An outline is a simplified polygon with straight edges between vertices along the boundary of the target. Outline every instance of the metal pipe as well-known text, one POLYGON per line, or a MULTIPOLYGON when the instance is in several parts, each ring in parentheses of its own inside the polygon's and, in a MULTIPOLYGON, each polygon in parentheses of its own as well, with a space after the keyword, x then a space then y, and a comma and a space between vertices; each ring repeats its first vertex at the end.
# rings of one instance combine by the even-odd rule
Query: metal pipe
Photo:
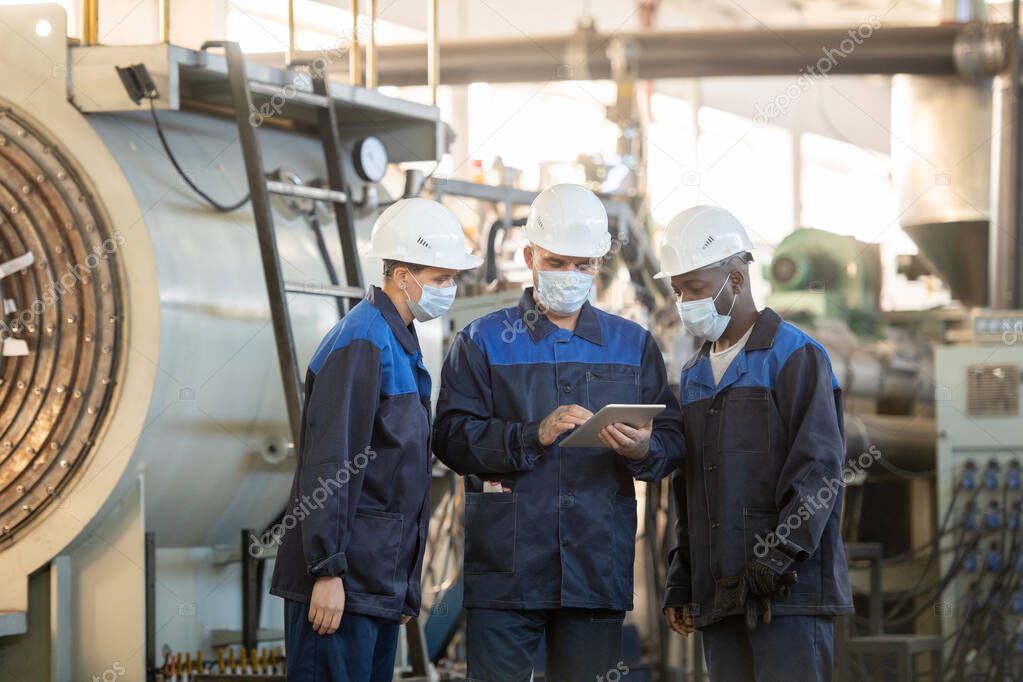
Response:
MULTIPOLYGON (((1011 41, 1008 49, 1010 65, 1009 71, 995 79, 992 90, 990 219, 988 229, 988 305, 995 309, 1012 309, 1023 305, 1023 270, 1018 263, 1019 246, 1023 232, 1020 197, 1021 166, 1020 159, 1020 101, 1019 96, 1020 60, 1019 39, 1011 41)), ((1013 26, 1019 26, 1019 0, 1013 3, 1013 26)))
POLYGON ((437 103, 437 90, 440 78, 438 23, 438 0, 427 0, 428 6, 428 41, 427 45, 428 57, 428 72, 427 77, 431 95, 431 102, 435 107, 437 103))
POLYGON ((285 58, 285 67, 290 66, 294 60, 296 52, 296 30, 295 21, 294 0, 288 0, 288 10, 287 14, 288 28, 288 43, 287 52, 285 58))
POLYGON ((936 421, 928 418, 845 413, 844 418, 847 461, 856 461, 862 453, 870 453, 872 448, 878 449, 888 463, 913 472, 924 472, 934 469, 937 437, 936 421))
POLYGON ((986 8, 983 1, 973 0, 942 0, 941 7, 942 7, 941 14, 943 21, 949 22, 985 21, 986 17, 986 8))
POLYGON ((159 41, 162 43, 170 43, 170 0, 158 0, 158 13, 160 21, 159 41))
MULTIPOLYGON (((1009 66, 1010 23, 982 25, 895 26, 881 25, 851 51, 850 28, 781 29, 769 31, 733 30, 706 30, 615 34, 620 40, 635 41, 638 54, 637 79, 789 75, 796 76, 809 70, 827 70, 828 75, 906 74, 983 76, 996 74, 1009 66)), ((612 37, 595 33, 584 38, 591 49, 583 49, 585 64, 563 69, 570 46, 578 57, 578 35, 568 35, 498 40, 445 42, 442 74, 436 46, 428 43, 428 56, 434 57, 427 74, 446 84, 466 84, 474 82, 532 82, 574 78, 584 66, 591 79, 611 79, 611 63, 603 47, 612 37)), ((422 45, 382 45, 378 51, 378 83, 401 86, 422 85, 422 45)), ((435 36, 435 18, 428 28, 428 38, 435 36)), ((436 0, 429 0, 431 15, 436 0)), ((345 68, 342 59, 336 68, 345 68)))
POLYGON ((993 88, 991 131, 990 202, 990 216, 988 230, 987 304, 994 309, 1014 309, 1018 302, 1013 293, 1013 275, 1016 256, 1015 226, 1018 222, 1016 198, 1018 184, 1014 159, 1014 104, 1012 93, 1012 75, 1003 75, 994 79, 993 88))
POLYGON ((369 0, 369 8, 370 26, 369 39, 366 51, 365 61, 366 65, 366 88, 376 88, 378 84, 377 77, 377 48, 375 34, 375 27, 377 20, 377 0, 369 0))
POLYGON ((349 53, 349 81, 351 85, 359 87, 362 83, 360 57, 360 49, 358 20, 359 14, 359 4, 358 0, 351 0, 352 26, 352 34, 349 53))
POLYGON ((1011 300, 1007 302, 1013 309, 1023 304, 1023 271, 1018 258, 1020 245, 1023 233, 1023 200, 1020 196, 1020 181, 1023 176, 1023 151, 1021 151, 1020 96, 1020 77, 1021 73, 1020 54, 1020 0, 1013 0, 1011 42, 1009 46, 1010 70, 1010 91, 1009 126, 1010 136, 1008 149, 1011 156, 1011 184, 1004 189, 1011 196, 1013 221, 1008 227, 1013 236, 1014 255, 1009 273, 1011 293, 1011 300))
POLYGON ((99 0, 83 0, 82 7, 82 43, 85 45, 98 45, 99 0))

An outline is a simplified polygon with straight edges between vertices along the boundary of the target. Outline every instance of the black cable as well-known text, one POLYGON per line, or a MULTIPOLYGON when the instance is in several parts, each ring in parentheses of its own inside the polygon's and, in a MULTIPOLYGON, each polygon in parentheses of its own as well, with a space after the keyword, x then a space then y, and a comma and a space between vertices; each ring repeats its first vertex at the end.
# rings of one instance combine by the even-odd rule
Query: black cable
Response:
POLYGON ((226 213, 236 210, 249 202, 251 196, 248 192, 240 201, 230 205, 223 205, 208 195, 191 180, 179 164, 170 148, 156 114, 154 99, 149 97, 150 111, 159 139, 168 158, 179 175, 187 185, 210 205, 218 211, 226 213))
MULTIPOLYGON (((945 515, 939 528, 936 537, 931 545, 931 550, 920 576, 926 576, 938 555, 942 553, 941 545, 947 532, 950 530, 949 525, 952 520, 958 496, 963 489, 962 485, 957 485, 946 509, 945 515)), ((884 617, 885 622, 894 621, 898 616, 901 620, 900 612, 915 599, 928 591, 931 587, 927 586, 921 589, 912 591, 895 604, 892 608, 884 617)), ((967 504, 974 504, 980 492, 980 487, 976 487, 967 504)), ((965 535, 965 530, 964 526, 959 526, 960 536, 960 542, 955 545, 960 545, 965 535)))
POLYGON ((911 480, 921 480, 932 479, 936 474, 936 469, 932 469, 927 471, 915 472, 904 469, 886 461, 883 457, 879 457, 876 461, 884 468, 894 475, 911 480))
POLYGON ((980 543, 980 537, 978 534, 972 541, 954 561, 947 574, 934 586, 933 593, 927 597, 923 604, 909 613, 896 618, 894 613, 886 614, 884 620, 886 627, 902 625, 915 619, 933 605, 936 600, 942 595, 961 570, 961 565, 970 552, 977 548, 980 543))
MULTIPOLYGON (((1012 535, 1012 546, 1001 569, 992 579, 992 584, 986 598, 956 632, 956 637, 949 659, 950 663, 949 670, 955 670, 959 657, 963 659, 959 667, 961 673, 970 662, 964 660, 970 651, 978 648, 977 642, 983 643, 988 641, 991 630, 1001 622, 1004 626, 1004 616, 1001 608, 997 609, 992 608, 995 595, 1001 592, 1002 600, 1010 600, 1014 591, 1018 588, 1021 576, 1016 570, 1015 555, 1017 551, 1017 540, 1021 538, 1018 527, 1012 535), (1007 585, 1004 581, 1008 576, 1012 580, 1007 585), (961 644, 966 644, 965 648, 959 649, 961 644)), ((1011 644, 1003 641, 1003 645, 1011 648, 1011 644)), ((1005 608, 1006 602, 1000 600, 1001 606, 1005 608)))

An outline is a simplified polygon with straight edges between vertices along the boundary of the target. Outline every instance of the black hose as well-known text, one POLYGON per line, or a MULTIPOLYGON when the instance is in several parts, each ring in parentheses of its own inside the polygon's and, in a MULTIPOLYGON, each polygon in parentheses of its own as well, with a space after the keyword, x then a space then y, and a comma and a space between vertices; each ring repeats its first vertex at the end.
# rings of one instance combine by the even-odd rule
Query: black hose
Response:
POLYGON ((157 117, 153 98, 149 98, 151 115, 160 141, 168 158, 179 175, 191 189, 207 202, 211 206, 221 212, 228 213, 240 208, 249 202, 251 196, 248 192, 239 202, 229 205, 221 204, 206 193, 193 182, 178 163, 166 139, 159 121, 157 117))
MULTIPOLYGON (((487 241, 485 255, 485 262, 484 273, 485 281, 489 284, 496 280, 498 276, 496 265, 496 240, 498 234, 505 231, 506 229, 502 220, 496 220, 491 225, 487 235, 487 241)), ((523 227, 526 223, 525 217, 511 221, 510 227, 523 227)))

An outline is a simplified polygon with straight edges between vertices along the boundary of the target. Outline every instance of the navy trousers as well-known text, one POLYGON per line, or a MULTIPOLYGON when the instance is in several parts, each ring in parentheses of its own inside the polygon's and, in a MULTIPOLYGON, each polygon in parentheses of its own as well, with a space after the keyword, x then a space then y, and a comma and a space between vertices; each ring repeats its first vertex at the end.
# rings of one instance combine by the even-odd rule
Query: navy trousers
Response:
POLYGON ((747 630, 744 616, 731 616, 701 629, 705 657, 711 682, 831 682, 834 666, 833 617, 828 616, 775 616, 770 624, 762 624, 752 631, 747 630))
POLYGON ((620 680, 627 670, 621 658, 623 611, 583 609, 523 610, 467 609, 466 640, 469 682, 527 682, 531 679, 534 661, 542 643, 546 644, 545 682, 596 682, 620 680))
POLYGON ((392 682, 399 624, 393 620, 347 612, 343 614, 339 629, 331 635, 317 635, 308 619, 309 604, 285 599, 285 617, 284 621, 287 675, 287 682, 392 682))

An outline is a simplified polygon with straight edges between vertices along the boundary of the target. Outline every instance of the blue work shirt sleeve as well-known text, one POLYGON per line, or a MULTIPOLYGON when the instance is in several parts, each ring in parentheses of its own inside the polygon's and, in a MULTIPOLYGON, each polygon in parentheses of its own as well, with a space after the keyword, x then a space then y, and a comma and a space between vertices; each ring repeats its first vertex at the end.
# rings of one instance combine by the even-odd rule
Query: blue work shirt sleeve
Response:
POLYGON ((789 570, 793 562, 805 560, 815 552, 833 509, 841 500, 841 494, 830 496, 827 503, 820 501, 820 490, 836 485, 841 490, 845 450, 840 389, 834 383, 829 361, 825 352, 814 344, 807 344, 792 352, 778 373, 774 389, 775 399, 789 437, 788 454, 781 469, 776 490, 776 503, 779 510, 778 543, 760 561, 779 574, 789 570))
POLYGON ((669 475, 681 465, 684 449, 684 437, 682 431, 682 417, 679 402, 669 386, 663 356, 652 335, 647 333, 641 365, 641 399, 644 404, 663 404, 667 407, 654 418, 649 450, 646 456, 639 460, 623 459, 627 467, 638 480, 657 481, 669 475))
POLYGON ((369 451, 379 398, 381 352, 367 340, 355 340, 348 345, 331 351, 315 377, 305 408, 305 426, 299 478, 299 508, 306 512, 301 524, 303 553, 309 575, 318 577, 343 575, 347 570, 345 551, 348 544, 349 517, 356 505, 364 477, 363 472, 355 470, 351 463, 354 456, 369 451))
POLYGON ((441 461, 457 473, 463 475, 501 474, 532 469, 536 460, 545 451, 539 440, 539 421, 529 422, 506 421, 494 417, 493 397, 486 359, 474 342, 463 332, 455 336, 444 362, 434 430, 434 452, 441 461))

